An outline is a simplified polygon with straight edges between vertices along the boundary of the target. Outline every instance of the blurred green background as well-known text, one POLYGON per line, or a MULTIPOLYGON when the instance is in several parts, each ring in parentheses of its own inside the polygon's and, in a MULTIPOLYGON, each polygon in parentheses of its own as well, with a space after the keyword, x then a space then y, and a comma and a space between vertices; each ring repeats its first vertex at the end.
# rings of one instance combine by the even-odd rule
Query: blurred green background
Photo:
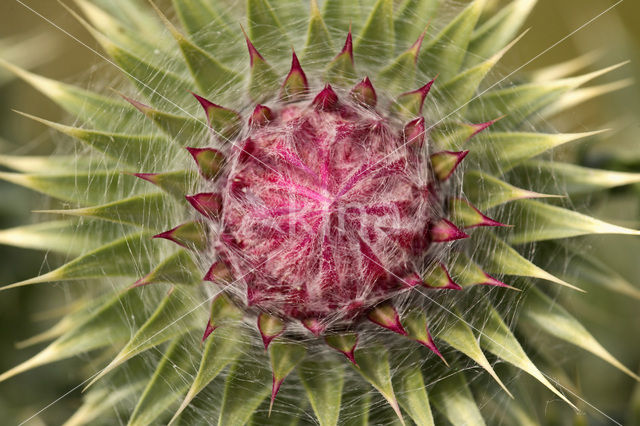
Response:
MULTIPOLYGON (((92 52, 14 0, 0 0, 0 56, 33 69, 46 76, 76 83, 90 80, 93 67, 100 59, 92 52), (26 48, 17 42, 38 35, 26 48)), ((616 169, 640 171, 640 86, 635 84, 625 89, 606 95, 562 115, 549 126, 560 131, 583 131, 598 128, 614 128, 609 134, 571 153, 584 165, 612 167, 616 169)), ((529 72, 591 51, 599 55, 591 70, 629 59, 630 64, 597 81, 601 83, 640 76, 640 0, 627 0, 525 67, 522 72, 529 72)), ((625 364, 637 370, 640 366, 640 307, 636 301, 619 296, 593 291, 584 296, 572 294, 568 302, 572 310, 604 345, 625 364), (592 311, 587 306, 598 303, 600 310, 592 311)), ((60 110, 25 84, 0 71, 0 154, 45 154, 53 149, 48 131, 11 111, 15 109, 53 120, 66 120, 60 110)), ((39 347, 17 350, 16 343, 46 329, 51 323, 46 314, 57 304, 64 302, 64 287, 42 285, 0 294, 0 372, 35 354, 39 347)), ((540 0, 526 26, 532 29, 507 56, 502 67, 504 73, 511 72, 615 3, 611 0, 540 0)), ((25 419, 54 401, 78 384, 77 371, 88 359, 79 359, 39 368, 0 384, 0 424, 12 424, 18 419, 25 419)), ((577 351, 570 354, 559 351, 558 362, 580 377, 578 385, 586 401, 621 421, 628 421, 633 384, 627 377, 591 356, 577 351)), ((600 237, 583 239, 585 246, 600 248, 601 258, 611 263, 631 282, 640 286, 640 240, 636 238, 600 237)), ((598 217, 637 228, 640 224, 638 188, 624 188, 594 197, 598 217)), ((0 229, 36 220, 29 212, 42 206, 41 197, 0 181, 0 229)), ((48 268, 49 259, 38 252, 0 246, 0 285, 28 278, 48 268)), ((97 45, 74 19, 54 0, 22 0, 30 7, 93 48, 97 45)), ((61 424, 80 403, 81 393, 76 390, 46 410, 28 424, 61 424)), ((575 420, 596 424, 611 424, 584 404, 580 404, 588 414, 575 420)), ((547 407, 548 424, 553 424, 554 412, 560 404, 553 400, 547 407)))

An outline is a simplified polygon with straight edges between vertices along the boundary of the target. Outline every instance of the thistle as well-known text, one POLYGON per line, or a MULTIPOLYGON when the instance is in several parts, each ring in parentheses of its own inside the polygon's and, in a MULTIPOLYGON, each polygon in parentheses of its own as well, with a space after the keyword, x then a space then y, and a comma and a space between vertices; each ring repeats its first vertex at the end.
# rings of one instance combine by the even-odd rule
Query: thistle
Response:
MULTIPOLYGON (((69 9, 98 41, 110 59, 134 85, 106 95, 50 80, 3 62, 5 67, 58 103, 82 124, 78 128, 23 114, 79 142, 86 148, 79 157, 4 157, 3 164, 17 170, 0 177, 61 200, 60 208, 44 211, 64 218, 3 231, 1 238, 5 243, 75 255, 74 259, 36 278, 6 286, 2 290, 41 283, 79 281, 86 286, 68 285, 79 298, 55 327, 27 343, 53 340, 42 352, 0 376, 2 381, 29 369, 87 352, 108 364, 87 375, 84 403, 67 424, 85 424, 116 415, 134 425, 216 423, 223 425, 318 423, 322 425, 413 423, 485 424, 479 406, 486 388, 511 397, 517 392, 493 368, 498 360, 525 372, 573 408, 573 397, 524 352, 529 336, 542 332, 589 351, 638 381, 638 377, 601 346, 575 317, 553 300, 557 292, 581 292, 578 286, 534 264, 522 247, 540 247, 545 265, 551 252, 575 250, 569 245, 555 246, 547 241, 601 233, 639 235, 638 231, 610 224, 565 208, 561 197, 640 181, 637 174, 588 169, 551 160, 543 154, 559 146, 600 133, 563 134, 534 132, 541 120, 561 110, 570 92, 618 66, 579 76, 509 85, 483 83, 501 57, 519 41, 518 31, 535 0, 516 0, 491 17, 483 0, 474 0, 445 23, 437 12, 444 2, 431 0, 365 0, 356 5, 342 1, 248 0, 244 8, 206 0, 173 0, 179 26, 159 7, 131 1, 75 0, 84 17, 69 9), (561 177, 567 192, 542 193, 537 184, 561 177), (516 303, 518 338, 508 325, 516 303)), ((521 424, 528 415, 516 398, 505 403, 505 414, 521 424)), ((584 257, 585 269, 603 267, 584 257)))

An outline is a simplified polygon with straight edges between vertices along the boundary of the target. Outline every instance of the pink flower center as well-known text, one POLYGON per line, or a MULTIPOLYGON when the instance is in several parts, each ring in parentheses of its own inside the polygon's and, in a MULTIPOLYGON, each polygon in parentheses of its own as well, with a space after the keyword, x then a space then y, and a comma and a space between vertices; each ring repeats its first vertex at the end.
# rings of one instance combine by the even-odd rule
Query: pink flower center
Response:
POLYGON ((246 282, 249 303, 275 315, 300 319, 315 318, 325 321, 352 318, 407 287, 406 277, 420 270, 429 242, 429 226, 441 208, 429 192, 429 160, 419 144, 407 143, 402 131, 372 110, 344 104, 324 109, 300 103, 282 107, 270 123, 252 129, 242 148, 236 149, 231 156, 222 193, 223 201, 222 229, 216 245, 219 255, 236 276, 246 282))

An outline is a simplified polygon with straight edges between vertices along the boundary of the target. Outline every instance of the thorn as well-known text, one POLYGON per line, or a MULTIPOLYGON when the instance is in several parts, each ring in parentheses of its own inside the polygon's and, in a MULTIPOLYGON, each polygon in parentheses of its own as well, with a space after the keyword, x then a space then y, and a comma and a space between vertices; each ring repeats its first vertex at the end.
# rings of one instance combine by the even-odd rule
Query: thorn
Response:
POLYGON ((131 289, 151 284, 151 281, 148 281, 150 274, 147 275, 141 278, 131 285, 130 288, 131 289))
POLYGON ((394 108, 405 115, 420 116, 422 113, 423 105, 428 94, 437 77, 416 90, 404 93, 399 95, 394 105, 394 108))
POLYGON ((326 111, 335 109, 338 104, 339 100, 337 95, 333 89, 330 84, 326 84, 324 88, 314 99, 312 103, 313 106, 320 110, 326 110, 326 111))
POLYGON ((357 334, 353 333, 349 333, 347 334, 338 334, 325 336, 325 343, 332 348, 343 354, 353 365, 357 367, 357 363, 355 359, 355 350, 357 346, 359 338, 357 334))
POLYGON ((506 114, 505 114, 493 120, 483 123, 477 124, 471 124, 470 126, 474 129, 472 134, 467 138, 467 141, 472 138, 479 133, 483 131, 491 126, 505 117, 506 117, 506 114))
POLYGON ((213 327, 211 323, 211 320, 209 319, 206 326, 203 336, 201 340, 201 343, 205 342, 205 341, 210 335, 214 330, 215 332, 216 327, 213 327))
POLYGON ((240 114, 235 111, 216 104, 197 94, 189 92, 195 97, 202 107, 205 113, 209 127, 217 134, 221 136, 226 140, 235 136, 240 129, 242 120, 240 114))
POLYGON ((117 93, 126 101, 128 102, 137 109, 141 112, 146 115, 147 113, 151 108, 151 107, 141 102, 135 100, 119 92, 115 92, 117 93))
POLYGON ((285 325, 283 321, 276 317, 270 315, 263 312, 258 316, 257 323, 258 329, 261 335, 264 346, 266 352, 271 341, 281 335, 285 330, 285 325))
POLYGON ((179 242, 175 237, 175 232, 179 229, 181 225, 179 225, 179 226, 155 235, 151 238, 158 239, 166 239, 175 243, 183 247, 186 247, 183 243, 179 242))
POLYGON ((464 228, 487 227, 512 227, 512 225, 504 224, 488 217, 484 214, 467 200, 460 198, 456 198, 452 200, 452 206, 451 210, 454 217, 460 220, 464 228))
POLYGON ((323 324, 319 319, 315 318, 310 318, 300 321, 306 329, 307 328, 314 336, 318 337, 323 334, 326 329, 326 324, 323 324))
POLYGON ((190 203, 193 208, 209 219, 216 220, 219 216, 222 210, 222 196, 218 193, 198 193, 198 194, 185 196, 185 199, 190 203))
POLYGON ((372 83, 366 75, 363 80, 356 85, 352 90, 351 93, 355 100, 359 102, 361 105, 373 108, 375 108, 377 104, 377 95, 372 83))
POLYGON ((228 282, 232 281, 232 276, 231 272, 227 266, 221 261, 215 261, 211 266, 203 278, 204 281, 215 282, 213 283, 222 282, 228 282))
POLYGON ((153 179, 153 177, 157 176, 159 174, 157 173, 132 173, 132 175, 139 178, 152 183, 155 183, 153 179))
POLYGON ((346 40, 344 46, 341 51, 336 57, 334 61, 340 57, 346 54, 348 55, 353 65, 354 60, 353 49, 353 44, 352 35, 351 24, 350 24, 346 40))
POLYGON ((407 335, 406 331, 401 324, 398 312, 392 304, 388 302, 384 302, 384 303, 376 307, 367 314, 367 318, 374 323, 382 327, 390 330, 401 335, 407 335))
POLYGON ((254 109, 253 113, 249 119, 249 126, 261 127, 266 125, 274 119, 274 115, 272 110, 264 105, 258 104, 254 109))
POLYGON ((425 37, 430 24, 429 22, 421 34, 411 47, 408 50, 414 54, 414 63, 417 63, 418 57, 425 37))
POLYGON ((416 272, 413 272, 401 279, 401 284, 406 288, 413 288, 419 285, 423 285, 423 280, 421 276, 416 272))
POLYGON ((208 117, 209 117, 209 111, 214 108, 223 109, 223 107, 214 103, 203 97, 191 91, 189 91, 196 99, 198 101, 208 117))
POLYGON ((254 65, 254 61, 258 59, 264 62, 266 62, 265 60, 255 47, 248 36, 243 26, 241 25, 240 24, 241 30, 245 38, 250 57, 250 66, 253 67, 254 65))
POLYGON ((202 148, 186 147, 187 151, 190 153, 197 165, 201 175, 208 180, 212 180, 216 178, 226 159, 220 151, 212 148, 202 148))
POLYGON ((477 284, 480 285, 485 285, 506 288, 517 291, 522 291, 522 290, 512 286, 506 284, 498 280, 486 273, 483 273, 486 278, 486 281, 477 284))
POLYGON ((292 61, 291 68, 282 86, 280 98, 285 99, 292 99, 298 98, 308 92, 308 81, 295 52, 292 48, 292 61))
POLYGON ((430 273, 428 275, 424 280, 424 286, 431 289, 437 289, 442 290, 446 289, 453 290, 464 290, 460 285, 453 281, 447 269, 443 263, 439 263, 438 267, 430 273))
POLYGON ((442 218, 439 222, 435 223, 430 230, 430 235, 433 242, 447 242, 456 240, 461 239, 469 238, 469 235, 464 232, 457 227, 451 222, 449 220, 442 218))
POLYGON ((454 172, 470 151, 466 150, 461 152, 446 151, 436 152, 430 156, 431 164, 436 177, 441 181, 447 180, 454 172))
POLYGON ((207 230, 206 226, 203 222, 197 221, 193 221, 184 223, 173 228, 153 236, 154 239, 166 239, 175 243, 184 248, 190 248, 198 250, 206 248, 207 242, 208 240, 206 236, 207 230))
POLYGON ((411 121, 405 125, 404 130, 404 137, 407 144, 415 145, 421 147, 424 142, 424 138, 426 130, 425 121, 423 117, 419 117, 411 121))
POLYGON ((272 410, 275 398, 278 392, 283 381, 284 380, 276 380, 275 375, 272 375, 272 388, 270 404, 269 408, 268 417, 270 417, 272 410))
POLYGON ((423 345, 429 349, 439 357, 444 363, 448 368, 450 366, 439 350, 435 344, 427 328, 427 337, 428 335, 427 341, 425 341, 415 340, 419 343, 423 345))

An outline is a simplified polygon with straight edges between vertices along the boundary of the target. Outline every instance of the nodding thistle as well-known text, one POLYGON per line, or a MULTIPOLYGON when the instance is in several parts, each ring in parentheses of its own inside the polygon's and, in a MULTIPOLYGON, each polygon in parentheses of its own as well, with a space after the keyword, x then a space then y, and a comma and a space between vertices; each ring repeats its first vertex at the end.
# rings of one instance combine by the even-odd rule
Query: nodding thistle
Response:
MULTIPOLYGON (((340 424, 433 424, 443 418, 453 424, 483 424, 476 384, 512 397, 517 389, 494 371, 492 362, 502 361, 529 374, 573 408, 573 402, 530 360, 523 347, 532 328, 586 349, 638 380, 593 338, 580 322, 552 300, 551 282, 568 292, 581 289, 534 264, 512 245, 598 233, 639 235, 638 231, 609 224, 565 208, 556 194, 537 192, 536 183, 560 173, 585 188, 611 187, 640 181, 637 175, 588 169, 549 160, 542 154, 560 145, 599 133, 561 134, 532 132, 536 117, 558 111, 571 91, 616 67, 574 77, 479 89, 503 54, 519 41, 517 32, 535 0, 516 0, 491 17, 484 0, 473 0, 448 21, 435 11, 447 2, 436 0, 291 1, 247 0, 245 8, 225 1, 173 0, 179 25, 165 16, 170 11, 128 0, 75 0, 84 17, 71 10, 132 84, 120 96, 99 94, 44 78, 3 62, 3 66, 39 89, 83 124, 76 128, 29 116, 86 146, 86 155, 51 157, 56 171, 22 169, 0 177, 61 200, 72 207, 50 211, 65 219, 12 230, 32 247, 72 254, 78 257, 41 276, 2 288, 61 281, 89 281, 93 284, 72 291, 81 299, 48 336, 55 338, 40 354, 0 376, 2 381, 31 368, 87 352, 109 355, 109 364, 90 377, 84 402, 69 424, 128 419, 129 424, 340 424), (517 305, 528 325, 514 335, 506 319, 517 305)), ((523 410, 517 396, 505 403, 505 417, 523 410)))

